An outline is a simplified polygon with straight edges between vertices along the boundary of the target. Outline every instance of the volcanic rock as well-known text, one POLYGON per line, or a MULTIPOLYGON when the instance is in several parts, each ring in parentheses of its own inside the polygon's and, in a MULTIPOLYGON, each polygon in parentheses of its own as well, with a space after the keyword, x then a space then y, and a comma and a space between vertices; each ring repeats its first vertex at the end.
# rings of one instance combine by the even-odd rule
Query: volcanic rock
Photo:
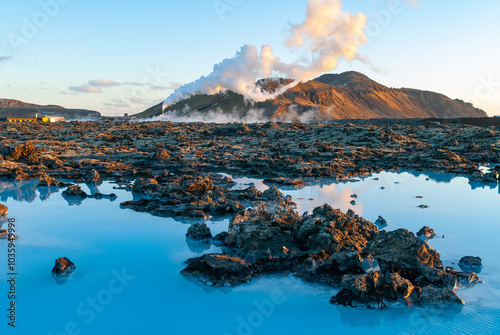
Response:
POLYGON ((0 216, 6 216, 8 213, 8 207, 2 204, 0 204, 0 216))
POLYGON ((458 264, 461 269, 466 272, 471 272, 480 273, 482 269, 482 261, 480 257, 468 256, 466 256, 461 258, 458 264))
POLYGON ((212 235, 209 227, 205 223, 199 224, 201 223, 197 223, 191 226, 190 226, 186 235, 188 237, 195 240, 203 241, 207 241, 211 239, 212 235))
POLYGON ((362 251, 368 242, 370 240, 377 236, 378 230, 376 226, 360 217, 350 210, 345 214, 326 204, 314 209, 312 215, 306 217, 300 222, 297 232, 297 240, 302 250, 309 250, 314 252, 318 252, 323 250, 328 254, 332 254, 343 250, 362 251))
POLYGON ((354 307, 379 308, 387 307, 391 303, 399 301, 409 301, 408 298, 414 289, 413 283, 396 273, 381 274, 377 271, 373 271, 369 273, 361 275, 346 275, 342 278, 341 289, 337 295, 331 298, 331 302, 337 304, 354 307))
POLYGON ((89 197, 88 196, 86 192, 82 190, 80 186, 78 185, 71 185, 62 193, 63 197, 85 198, 89 197))
POLYGON ((399 273, 404 277, 413 280, 422 274, 422 269, 431 268, 442 267, 439 253, 432 248, 423 240, 415 237, 415 235, 404 228, 389 232, 383 231, 375 238, 368 242, 364 252, 373 256, 378 260, 380 267, 383 272, 395 272, 399 273))
POLYGON ((431 239, 435 237, 436 235, 436 234, 432 228, 425 226, 419 230, 416 235, 419 237, 426 239, 431 239))
POLYGON ((243 284, 251 280, 253 276, 253 272, 251 268, 244 260, 240 258, 217 254, 209 254, 196 258, 190 259, 185 262, 189 265, 185 269, 181 271, 182 275, 193 277, 211 286, 227 286, 243 284))
POLYGON ((69 278, 76 268, 76 265, 69 260, 69 259, 65 257, 61 257, 55 261, 55 265, 53 269, 52 270, 52 275, 54 279, 55 279, 57 284, 62 285, 66 283, 69 278))
POLYGON ((464 301, 457 295, 453 289, 449 288, 435 288, 429 285, 430 286, 423 287, 418 297, 419 302, 427 305, 434 304, 442 304, 446 303, 451 304, 464 304, 464 301))

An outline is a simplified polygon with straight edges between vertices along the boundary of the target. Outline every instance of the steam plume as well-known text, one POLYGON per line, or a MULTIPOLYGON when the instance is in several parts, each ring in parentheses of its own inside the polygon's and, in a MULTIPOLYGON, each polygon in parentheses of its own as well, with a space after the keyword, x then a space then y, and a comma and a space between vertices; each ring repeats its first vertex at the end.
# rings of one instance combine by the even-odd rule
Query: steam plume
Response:
POLYGON ((357 58, 359 47, 366 43, 365 26, 368 18, 363 14, 355 15, 342 11, 342 2, 338 0, 309 0, 305 21, 301 24, 293 25, 290 29, 286 44, 290 49, 303 50, 309 52, 311 56, 309 61, 305 63, 296 62, 291 64, 283 63, 274 53, 271 45, 263 45, 259 51, 257 47, 250 45, 244 45, 235 57, 226 59, 214 66, 213 72, 177 89, 164 101, 163 108, 196 93, 213 94, 228 90, 244 95, 247 99, 255 101, 265 101, 283 93, 300 82, 307 81, 320 74, 335 69, 342 58, 351 61, 357 58), (256 83, 258 79, 275 75, 295 79, 292 83, 272 93, 264 91, 256 83))

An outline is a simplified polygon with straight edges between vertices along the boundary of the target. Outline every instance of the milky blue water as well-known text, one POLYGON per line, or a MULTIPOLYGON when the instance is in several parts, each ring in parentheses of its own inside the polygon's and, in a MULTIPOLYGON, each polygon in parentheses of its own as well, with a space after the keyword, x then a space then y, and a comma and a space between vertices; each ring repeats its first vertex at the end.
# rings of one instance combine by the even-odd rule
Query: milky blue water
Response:
MULTIPOLYGON (((384 310, 360 310, 330 305, 328 301, 336 292, 334 288, 304 283, 290 275, 263 277, 233 289, 215 290, 198 285, 180 275, 185 259, 221 250, 212 246, 188 244, 185 237, 189 225, 173 219, 161 218, 118 208, 121 202, 132 199, 132 193, 113 189, 113 184, 106 183, 99 188, 102 193, 117 193, 117 201, 88 199, 71 207, 56 190, 48 199, 29 183, 0 183, 0 201, 9 207, 9 216, 16 219, 17 243, 16 329, 7 326, 7 240, 0 240, 0 334, 218 334, 500 334, 500 221, 500 195, 497 187, 468 183, 468 179, 440 174, 414 174, 406 173, 381 173, 356 182, 336 183, 327 181, 313 182, 303 190, 283 190, 294 197, 300 214, 326 202, 344 211, 350 208, 372 222, 381 214, 389 223, 388 229, 406 228, 416 233, 424 225, 432 226, 439 236, 429 243, 439 251, 445 264, 453 267, 463 255, 481 256, 484 266, 480 276, 486 283, 457 293, 467 302, 462 308, 438 307, 395 308, 384 310), (78 267, 65 286, 58 285, 50 275, 55 260, 62 256, 69 257, 78 267), (355 206, 350 204, 353 193, 358 195, 355 206), (429 205, 427 209, 417 208, 422 204, 429 205)), ((227 229, 228 219, 217 222, 208 222, 214 233, 227 229)), ((261 181, 242 178, 238 187, 245 187, 244 183, 253 183, 261 189, 267 188, 261 181)))

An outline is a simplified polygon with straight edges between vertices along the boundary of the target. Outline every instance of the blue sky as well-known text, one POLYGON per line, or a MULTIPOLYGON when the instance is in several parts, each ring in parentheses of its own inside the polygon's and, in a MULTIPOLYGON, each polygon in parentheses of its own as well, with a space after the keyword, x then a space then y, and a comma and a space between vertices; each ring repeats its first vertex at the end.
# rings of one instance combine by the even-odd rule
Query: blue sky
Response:
MULTIPOLYGON (((97 110, 106 116, 139 112, 165 99, 179 84, 188 83, 211 72, 214 64, 233 56, 244 44, 261 45, 270 44, 282 60, 292 62, 304 55, 292 53, 285 45, 288 27, 304 20, 308 0, 235 0, 143 1, 139 2, 82 0, 22 0, 3 3, 0 24, 0 97, 17 99, 40 104, 58 104, 70 108, 85 108, 97 110)), ((500 46, 498 34, 500 30, 500 2, 492 0, 475 1, 422 0, 415 6, 416 0, 368 0, 362 1, 344 0, 344 9, 352 13, 365 13, 368 17, 368 43, 359 51, 372 62, 372 66, 356 61, 352 63, 343 62, 335 72, 356 70, 389 87, 409 87, 434 91, 472 102, 492 115, 500 114, 500 46)))

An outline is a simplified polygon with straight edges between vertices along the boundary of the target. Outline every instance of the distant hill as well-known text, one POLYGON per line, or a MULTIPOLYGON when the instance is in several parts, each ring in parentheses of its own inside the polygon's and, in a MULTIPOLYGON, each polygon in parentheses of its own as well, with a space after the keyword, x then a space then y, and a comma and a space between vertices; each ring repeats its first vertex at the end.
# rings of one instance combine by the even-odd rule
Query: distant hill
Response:
MULTIPOLYGON (((486 113, 470 104, 460 100, 453 100, 439 93, 406 88, 398 89, 389 88, 374 81, 360 73, 351 71, 339 74, 327 74, 305 83, 301 83, 273 99, 263 102, 250 103, 241 95, 230 91, 213 95, 198 94, 167 107, 165 111, 166 115, 176 110, 176 114, 188 117, 194 113, 198 114, 213 111, 227 115, 233 115, 236 119, 245 117, 252 110, 258 109, 266 119, 279 121, 300 119, 315 120, 393 118, 397 119, 406 118, 447 118, 470 117, 487 117, 486 113)), ((284 79, 264 79, 257 83, 264 90, 273 92, 283 85, 289 84, 290 80, 284 79)), ((141 113, 134 115, 136 119, 153 117, 162 114, 162 104, 158 104, 141 113)))
POLYGON ((93 120, 101 118, 101 114, 96 111, 81 109, 67 109, 63 107, 55 105, 46 105, 46 106, 22 102, 23 101, 8 99, 0 99, 0 117, 34 117, 36 113, 39 116, 45 115, 56 116, 60 116, 64 117, 68 120, 93 120))

